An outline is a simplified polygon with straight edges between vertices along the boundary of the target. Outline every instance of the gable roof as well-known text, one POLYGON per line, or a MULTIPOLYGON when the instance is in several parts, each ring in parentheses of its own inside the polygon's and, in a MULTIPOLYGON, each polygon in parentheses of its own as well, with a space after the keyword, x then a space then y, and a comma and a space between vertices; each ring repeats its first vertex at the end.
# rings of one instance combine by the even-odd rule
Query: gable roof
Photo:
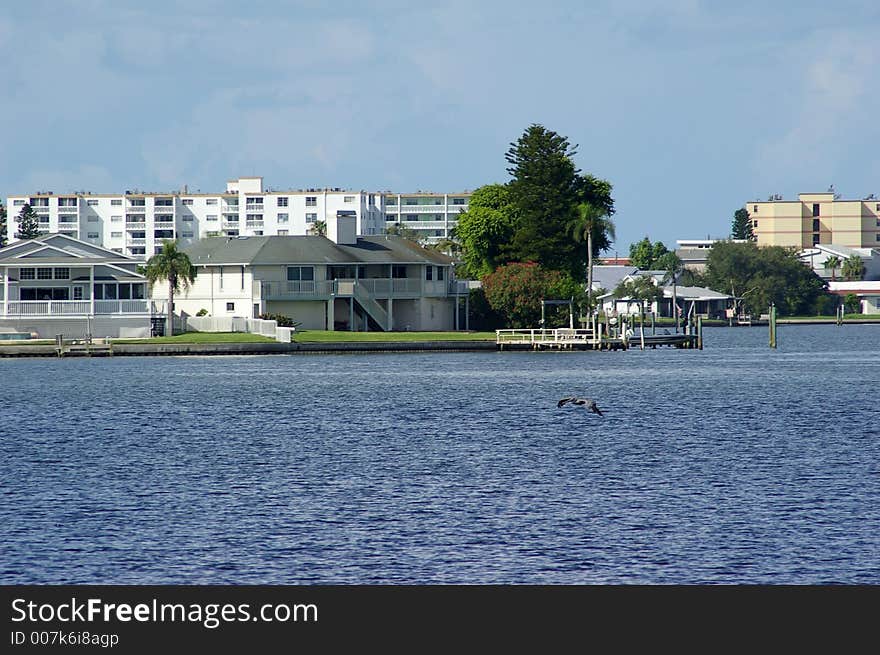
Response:
POLYGON ((63 234, 55 233, 42 235, 33 239, 16 241, 0 250, 0 263, 15 264, 21 263, 22 259, 34 258, 45 259, 47 264, 52 261, 62 261, 67 264, 77 260, 84 264, 94 263, 113 262, 123 264, 138 264, 139 260, 90 243, 85 242, 63 234))
POLYGON ((272 236, 228 238, 216 237, 206 237, 184 249, 195 266, 221 265, 323 264, 363 264, 376 263, 450 265, 453 260, 441 253, 427 249, 414 242, 396 235, 358 237, 356 243, 351 245, 337 244, 323 236, 272 236))

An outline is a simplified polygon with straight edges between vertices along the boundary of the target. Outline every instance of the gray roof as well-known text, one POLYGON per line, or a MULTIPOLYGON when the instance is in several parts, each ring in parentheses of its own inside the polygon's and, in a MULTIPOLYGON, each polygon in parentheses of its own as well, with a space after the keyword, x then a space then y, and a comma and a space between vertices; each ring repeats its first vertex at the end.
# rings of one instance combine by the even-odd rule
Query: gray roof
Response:
POLYGON ((33 239, 13 242, 0 250, 0 265, 6 263, 17 266, 22 265, 68 265, 72 266, 108 263, 124 266, 138 265, 139 260, 87 242, 60 233, 49 233, 33 239))
POLYGON ((608 265, 595 265, 593 268, 593 285, 595 289, 603 288, 611 292, 627 276, 636 273, 639 269, 634 266, 608 265))
POLYGON ((195 265, 233 264, 244 265, 279 264, 368 264, 373 263, 451 265, 453 260, 442 253, 424 248, 416 243, 397 235, 358 237, 355 245, 339 245, 324 236, 283 236, 207 237, 183 249, 195 265))
MULTIPOLYGON (((677 286, 675 290, 677 298, 691 300, 718 300, 731 299, 732 296, 703 287, 685 286, 677 286)), ((669 285, 662 288, 665 297, 670 299, 673 295, 673 286, 669 285)))

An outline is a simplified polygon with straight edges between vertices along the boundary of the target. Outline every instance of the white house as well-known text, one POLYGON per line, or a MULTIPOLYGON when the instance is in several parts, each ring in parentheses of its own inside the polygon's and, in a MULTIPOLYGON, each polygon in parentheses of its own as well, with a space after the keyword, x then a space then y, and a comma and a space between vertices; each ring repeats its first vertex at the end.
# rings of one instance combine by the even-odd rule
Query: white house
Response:
POLYGON ((0 250, 0 272, 2 300, 0 307, 0 331, 31 333, 43 338, 53 338, 58 333, 74 339, 91 335, 97 337, 150 337, 154 308, 147 296, 147 280, 137 270, 138 260, 61 234, 49 234, 30 240, 18 241, 0 250))
MULTIPOLYGON (((460 301, 468 294, 467 283, 453 279, 452 259, 399 236, 356 236, 353 218, 341 217, 328 222, 328 236, 256 236, 201 240, 184 249, 199 273, 189 291, 175 296, 174 310, 179 316, 206 313, 211 316, 256 317, 265 314, 280 314, 300 323, 301 329, 382 330, 454 330, 466 324, 460 301)), ((153 289, 153 299, 167 298, 167 284, 159 283, 153 289)))
POLYGON ((828 281, 840 278, 843 262, 852 256, 858 256, 862 261, 865 267, 864 280, 880 280, 880 249, 874 248, 853 248, 831 244, 816 244, 810 248, 804 249, 798 253, 799 259, 813 270, 819 276, 828 281), (840 263, 836 269, 832 270, 825 267, 825 262, 832 256, 837 257, 840 263))
MULTIPOLYGON (((707 288, 669 284, 661 285, 667 272, 661 271, 636 271, 621 278, 619 282, 630 282, 645 277, 649 278, 654 285, 658 287, 663 297, 649 302, 645 302, 645 311, 659 316, 674 317, 674 307, 678 307, 679 315, 685 315, 691 311, 706 318, 722 318, 726 309, 730 306, 734 297, 707 288)), ((641 301, 628 297, 615 297, 613 288, 599 297, 602 309, 606 313, 615 313, 621 315, 639 314, 642 309, 641 301)))

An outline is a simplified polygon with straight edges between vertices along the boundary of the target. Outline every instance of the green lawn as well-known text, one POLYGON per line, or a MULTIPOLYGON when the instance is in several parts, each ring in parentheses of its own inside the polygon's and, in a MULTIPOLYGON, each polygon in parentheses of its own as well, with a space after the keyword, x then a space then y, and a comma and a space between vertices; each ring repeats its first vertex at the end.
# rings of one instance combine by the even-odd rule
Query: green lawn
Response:
POLYGON ((274 338, 248 333, 222 333, 188 332, 170 337, 157 337, 146 339, 113 339, 115 343, 151 344, 172 343, 231 343, 254 342, 275 342, 274 338))
POLYGON ((360 332, 308 330, 294 332, 294 340, 299 343, 320 342, 393 342, 440 341, 487 340, 495 341, 496 336, 494 332, 360 332))

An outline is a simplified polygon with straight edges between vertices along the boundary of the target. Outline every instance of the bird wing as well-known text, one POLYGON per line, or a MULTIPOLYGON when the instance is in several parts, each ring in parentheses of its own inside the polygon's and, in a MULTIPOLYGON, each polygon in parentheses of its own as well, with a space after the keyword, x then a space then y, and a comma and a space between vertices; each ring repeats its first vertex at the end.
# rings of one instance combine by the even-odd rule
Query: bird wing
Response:
POLYGON ((572 402, 576 400, 575 397, 567 397, 559 400, 557 404, 557 407, 561 407, 567 403, 572 402))
POLYGON ((591 411, 601 416, 604 416, 603 412, 602 412, 594 402, 590 406, 591 411))

